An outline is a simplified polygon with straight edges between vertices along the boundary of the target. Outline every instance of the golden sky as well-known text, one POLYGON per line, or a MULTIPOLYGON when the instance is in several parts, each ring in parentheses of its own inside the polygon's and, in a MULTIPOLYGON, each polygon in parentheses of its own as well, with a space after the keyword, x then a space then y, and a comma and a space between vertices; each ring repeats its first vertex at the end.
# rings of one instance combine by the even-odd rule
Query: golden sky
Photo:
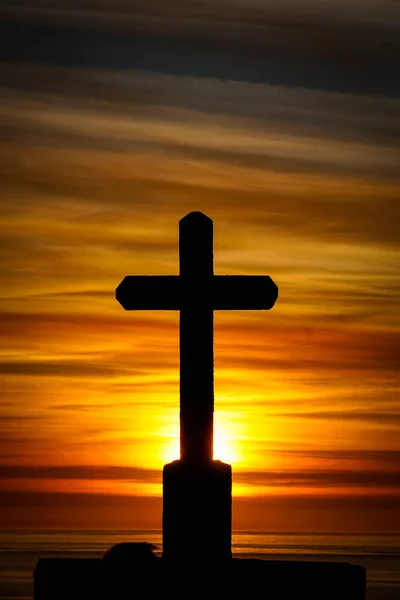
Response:
POLYGON ((193 209, 203 211, 214 220, 216 274, 269 274, 279 286, 279 299, 272 311, 215 313, 215 457, 232 463, 234 476, 234 526, 251 528, 400 530, 400 429, 399 380, 400 354, 399 273, 400 269, 399 100, 393 93, 360 93, 306 86, 203 77, 96 65, 84 68, 48 63, 4 62, 0 62, 0 233, 1 255, 0 286, 1 383, 0 426, 0 503, 4 510, 0 525, 160 526, 161 466, 178 457, 179 407, 178 314, 165 312, 126 313, 115 299, 115 289, 125 275, 178 273, 178 220, 193 209), (119 521, 106 510, 107 502, 120 507, 119 521))

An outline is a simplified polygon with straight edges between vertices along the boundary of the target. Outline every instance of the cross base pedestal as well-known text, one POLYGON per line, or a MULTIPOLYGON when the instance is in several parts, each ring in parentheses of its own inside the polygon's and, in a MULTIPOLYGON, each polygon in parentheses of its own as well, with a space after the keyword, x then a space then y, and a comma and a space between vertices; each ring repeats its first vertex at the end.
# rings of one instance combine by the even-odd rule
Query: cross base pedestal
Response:
POLYGON ((229 560, 231 555, 232 475, 231 466, 220 461, 213 461, 200 463, 178 460, 164 466, 163 472, 163 559, 174 561, 200 561, 209 562, 229 560))

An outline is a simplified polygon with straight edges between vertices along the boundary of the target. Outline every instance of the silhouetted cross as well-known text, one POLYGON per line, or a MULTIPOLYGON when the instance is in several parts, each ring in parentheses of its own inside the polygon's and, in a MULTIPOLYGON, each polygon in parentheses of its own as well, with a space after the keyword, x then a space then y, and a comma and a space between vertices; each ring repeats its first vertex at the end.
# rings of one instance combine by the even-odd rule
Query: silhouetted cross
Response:
POLYGON ((126 276, 116 290, 116 298, 125 310, 180 310, 180 440, 181 460, 211 461, 213 457, 214 368, 213 343, 213 310, 267 310, 273 307, 278 296, 278 288, 269 276, 216 276, 213 272, 213 221, 201 212, 191 212, 179 222, 179 250, 180 276, 126 276))

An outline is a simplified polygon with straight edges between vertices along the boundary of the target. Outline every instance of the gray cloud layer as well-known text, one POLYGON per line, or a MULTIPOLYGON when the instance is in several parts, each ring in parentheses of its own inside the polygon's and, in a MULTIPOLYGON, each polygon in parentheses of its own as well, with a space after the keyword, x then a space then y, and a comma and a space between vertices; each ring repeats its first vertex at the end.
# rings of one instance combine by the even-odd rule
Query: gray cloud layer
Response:
POLYGON ((333 11, 328 4, 316 11, 310 2, 275 10, 242 4, 230 5, 228 9, 222 4, 206 5, 206 10, 199 12, 196 8, 205 3, 192 4, 183 11, 183 3, 175 3, 166 10, 157 3, 144 3, 133 12, 131 5, 100 5, 94 11, 92 3, 66 7, 58 4, 49 12, 42 3, 37 2, 24 7, 5 7, 2 12, 6 18, 0 32, 0 59, 90 67, 129 68, 158 72, 249 81, 259 81, 296 86, 398 95, 399 83, 393 75, 399 55, 398 29, 396 25, 397 4, 386 2, 379 11, 374 3, 364 6, 361 15, 354 2, 350 12, 344 3, 333 11), (106 32, 112 22, 113 33, 106 32))

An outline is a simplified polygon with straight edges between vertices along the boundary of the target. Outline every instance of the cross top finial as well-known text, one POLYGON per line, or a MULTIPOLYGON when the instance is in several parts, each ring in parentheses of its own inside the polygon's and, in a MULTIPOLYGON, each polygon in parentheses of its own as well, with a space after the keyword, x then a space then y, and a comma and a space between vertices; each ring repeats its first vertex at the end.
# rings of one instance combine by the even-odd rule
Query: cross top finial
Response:
POLYGON ((192 222, 192 223, 199 222, 211 222, 212 224, 212 219, 205 214, 205 213, 198 211, 192 211, 186 215, 180 220, 180 224, 192 222))

